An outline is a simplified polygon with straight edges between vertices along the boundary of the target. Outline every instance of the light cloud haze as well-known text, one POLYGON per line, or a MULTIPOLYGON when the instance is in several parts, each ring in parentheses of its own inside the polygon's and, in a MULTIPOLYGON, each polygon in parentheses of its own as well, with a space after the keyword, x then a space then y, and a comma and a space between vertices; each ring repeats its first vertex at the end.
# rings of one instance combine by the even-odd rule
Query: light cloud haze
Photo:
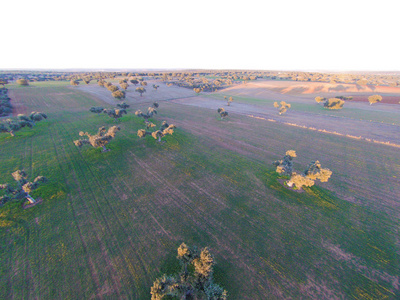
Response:
POLYGON ((3 30, 2 37, 0 69, 20 68, 24 69, 35 68, 55 69, 60 68, 121 68, 125 69, 150 68, 254 69, 275 70, 321 70, 344 71, 349 70, 400 71, 398 32, 397 1, 250 1, 86 1, 3 1, 0 23, 3 30))

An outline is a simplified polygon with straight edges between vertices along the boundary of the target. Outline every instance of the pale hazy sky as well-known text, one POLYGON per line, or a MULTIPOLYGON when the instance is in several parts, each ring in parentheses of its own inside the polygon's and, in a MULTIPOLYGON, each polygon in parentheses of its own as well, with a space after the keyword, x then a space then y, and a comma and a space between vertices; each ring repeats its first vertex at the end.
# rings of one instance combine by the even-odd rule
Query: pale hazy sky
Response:
POLYGON ((51 0, 2 0, 0 22, 2 30, 0 48, 0 69, 19 68, 101 68, 120 68, 124 69, 143 68, 259 69, 268 70, 379 70, 400 71, 399 0, 362 1, 354 0, 309 0, 257 1, 247 0, 237 1, 201 0, 197 1, 171 0, 158 1, 152 0, 134 1, 51 0))

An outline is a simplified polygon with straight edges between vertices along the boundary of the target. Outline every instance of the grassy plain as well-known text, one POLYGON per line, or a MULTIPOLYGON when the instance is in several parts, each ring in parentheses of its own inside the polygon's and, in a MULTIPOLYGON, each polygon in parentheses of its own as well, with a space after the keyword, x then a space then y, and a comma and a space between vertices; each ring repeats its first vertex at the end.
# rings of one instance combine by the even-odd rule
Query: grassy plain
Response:
MULTIPOLYGON (((0 134, 0 183, 12 181, 11 172, 23 168, 31 178, 40 175, 48 177, 50 182, 34 192, 32 196, 44 198, 43 203, 24 211, 16 202, 0 207, 0 299, 40 298, 45 299, 112 298, 149 299, 152 282, 163 273, 177 272, 176 249, 182 242, 200 247, 209 246, 216 257, 215 280, 229 291, 230 299, 317 298, 392 299, 399 297, 400 255, 399 227, 400 159, 398 148, 360 141, 265 121, 233 113, 222 122, 215 110, 162 101, 154 121, 158 125, 165 120, 178 126, 173 136, 168 136, 162 145, 150 137, 141 140, 135 135, 144 123, 132 113, 152 102, 151 92, 137 100, 130 98, 131 107, 119 124, 122 129, 108 146, 112 151, 105 153, 89 147, 77 148, 72 142, 81 130, 95 133, 100 126, 111 126, 116 123, 104 115, 98 116, 88 111, 91 106, 107 105, 96 95, 63 83, 33 83, 27 89, 10 85, 10 97, 17 102, 20 111, 40 110, 48 113, 48 120, 38 124, 31 130, 21 130, 14 138, 0 134), (299 193, 283 187, 271 163, 280 158, 287 149, 295 149, 298 155, 294 167, 301 172, 311 160, 318 159, 334 172, 328 184, 318 184, 299 193)), ((160 84, 157 97, 169 88, 160 84)))

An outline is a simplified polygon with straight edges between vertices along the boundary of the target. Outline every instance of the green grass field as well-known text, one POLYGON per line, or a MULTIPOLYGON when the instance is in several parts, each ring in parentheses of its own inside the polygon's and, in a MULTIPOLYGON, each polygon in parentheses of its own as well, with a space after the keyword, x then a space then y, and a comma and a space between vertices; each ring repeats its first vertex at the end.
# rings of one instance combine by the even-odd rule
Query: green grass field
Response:
POLYGON ((105 115, 98 116, 89 112, 91 106, 106 105, 94 96, 59 82, 33 83, 25 88, 8 85, 10 91, 27 112, 38 110, 48 114, 48 120, 39 123, 32 129, 22 129, 12 138, 6 134, 0 134, 0 183, 12 182, 11 172, 23 168, 31 178, 41 175, 48 177, 49 182, 33 192, 31 196, 43 198, 43 203, 24 211, 19 203, 9 203, 0 208, 0 299, 117 299, 149 299, 152 282, 163 273, 171 274, 180 270, 176 258, 176 248, 183 242, 201 247, 209 246, 216 258, 215 279, 228 291, 230 299, 276 299, 280 298, 307 299, 394 299, 400 297, 399 193, 400 154, 397 148, 315 132, 233 114, 221 122, 215 111, 162 101, 153 122, 160 124, 163 119, 178 126, 162 145, 150 137, 139 139, 135 132, 143 127, 143 121, 133 114, 137 108, 143 109, 143 104, 133 104, 119 124, 121 130, 107 147, 112 150, 106 153, 88 146, 80 149, 73 144, 80 130, 95 133, 100 126, 110 127, 116 123, 105 115), (280 159, 288 149, 296 149, 295 169, 302 171, 311 160, 319 159, 323 165, 333 171, 331 181, 297 192, 284 188, 271 162, 280 159))

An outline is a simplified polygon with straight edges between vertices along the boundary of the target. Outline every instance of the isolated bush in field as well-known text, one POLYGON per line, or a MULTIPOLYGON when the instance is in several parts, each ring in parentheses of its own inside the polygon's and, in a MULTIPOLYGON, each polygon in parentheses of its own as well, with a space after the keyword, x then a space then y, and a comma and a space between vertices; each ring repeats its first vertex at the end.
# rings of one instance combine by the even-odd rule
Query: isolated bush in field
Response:
POLYGON ((368 99, 368 100, 370 104, 371 105, 378 102, 382 101, 382 96, 378 95, 371 95, 373 96, 369 96, 368 99))
POLYGON ((146 92, 146 89, 142 87, 138 87, 134 90, 139 93, 140 93, 140 95, 141 97, 143 93, 146 92))
POLYGON ((22 170, 18 170, 14 172, 13 171, 12 175, 14 179, 17 183, 17 187, 15 188, 8 184, 0 184, 0 190, 5 190, 6 195, 0 198, 0 205, 6 204, 4 203, 13 199, 20 199, 25 198, 31 203, 36 203, 36 200, 29 194, 34 190, 39 187, 40 183, 43 183, 47 181, 46 177, 40 176, 36 177, 33 182, 27 182, 27 174, 22 170))
POLYGON ((72 86, 78 86, 79 85, 79 81, 75 80, 71 80, 70 83, 72 86))
MULTIPOLYGON (((144 136, 151 135, 154 139, 158 139, 159 142, 161 142, 161 138, 167 135, 172 135, 174 131, 172 130, 177 127, 173 124, 169 125, 166 121, 163 121, 159 129, 159 130, 151 132, 143 129, 139 129, 137 135, 141 138, 146 137, 144 136)), ((151 127, 156 127, 153 123, 146 121, 146 126, 148 130, 151 127)))
POLYGON ((233 103, 233 99, 231 95, 228 99, 227 104, 229 107, 232 101, 233 103))
POLYGON ((120 87, 125 90, 128 90, 126 89, 130 86, 125 82, 121 83, 120 82, 120 87))
POLYGON ((227 291, 215 283, 213 277, 213 270, 216 263, 214 258, 207 246, 199 251, 196 247, 190 248, 183 242, 178 249, 178 254, 177 258, 182 266, 180 273, 174 276, 163 275, 155 280, 150 292, 152 300, 157 300, 166 299, 172 297, 175 299, 201 299, 224 300, 228 299, 227 291))
POLYGON ((284 114, 287 110, 288 109, 292 106, 284 101, 281 101, 279 105, 278 102, 274 102, 274 104, 273 104, 275 108, 279 108, 279 115, 280 115, 284 114))
POLYGON ((309 164, 307 168, 303 173, 299 174, 293 171, 293 158, 297 157, 295 150, 288 150, 282 160, 273 161, 273 165, 276 166, 276 172, 281 175, 290 177, 286 184, 290 187, 294 186, 298 189, 301 189, 303 186, 310 187, 314 185, 315 180, 319 180, 322 182, 327 182, 332 174, 332 172, 328 169, 323 169, 319 161, 314 161, 309 164))
POLYGON ((16 83, 21 86, 28 86, 29 84, 28 80, 21 78, 17 80, 16 79, 16 83))
POLYGON ((120 118, 124 115, 122 114, 127 114, 127 113, 126 109, 122 109, 122 108, 119 109, 113 108, 109 109, 105 109, 104 108, 103 113, 106 113, 109 117, 114 118, 115 122, 117 122, 119 118, 120 118))
POLYGON ((317 96, 316 98, 315 96, 315 101, 318 103, 325 102, 327 99, 324 97, 317 96))
POLYGON ((103 107, 91 107, 90 110, 90 112, 94 113, 98 113, 96 114, 100 115, 100 113, 102 113, 104 109, 103 107))
POLYGON ((124 102, 121 103, 119 103, 118 102, 117 107, 124 109, 126 109, 130 107, 131 106, 124 102))
POLYGON ((147 86, 147 82, 143 81, 141 83, 142 86, 147 86))
POLYGON ((345 102, 343 100, 336 98, 330 98, 324 103, 324 107, 330 109, 342 109, 345 102))
POLYGON ((224 108, 218 108, 217 111, 220 115, 221 117, 221 119, 223 119, 228 116, 228 112, 226 112, 224 108))
POLYGON ((75 140, 74 143, 77 147, 81 148, 84 144, 88 144, 96 148, 102 147, 102 152, 106 152, 110 150, 106 148, 106 146, 115 136, 117 131, 121 129, 117 126, 113 126, 109 128, 107 132, 106 131, 105 127, 104 126, 99 128, 98 133, 95 135, 91 135, 87 132, 82 132, 82 131, 78 134, 81 136, 86 136, 89 138, 87 139, 83 139, 75 140))
POLYGON ((113 92, 112 91, 112 96, 115 98, 120 100, 125 98, 125 95, 126 97, 125 91, 117 90, 113 92))
POLYGON ((159 86, 160 85, 153 84, 153 87, 156 92, 157 90, 159 86))
POLYGON ((114 92, 119 90, 120 89, 116 86, 111 84, 112 85, 108 85, 107 88, 110 92, 114 92))

